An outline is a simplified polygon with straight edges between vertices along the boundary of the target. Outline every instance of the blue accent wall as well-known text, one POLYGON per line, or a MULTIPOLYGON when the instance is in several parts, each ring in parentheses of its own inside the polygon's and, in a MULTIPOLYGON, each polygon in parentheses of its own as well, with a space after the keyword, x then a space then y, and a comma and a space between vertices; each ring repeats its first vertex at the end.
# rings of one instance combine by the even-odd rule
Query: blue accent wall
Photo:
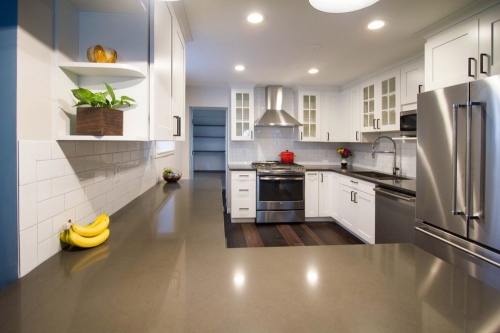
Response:
POLYGON ((1 115, 0 128, 0 222, 0 291, 18 278, 17 194, 17 148, 16 115, 17 111, 16 104, 17 80, 17 36, 18 14, 18 0, 2 0, 2 10, 0 10, 0 102, 0 111, 1 115))

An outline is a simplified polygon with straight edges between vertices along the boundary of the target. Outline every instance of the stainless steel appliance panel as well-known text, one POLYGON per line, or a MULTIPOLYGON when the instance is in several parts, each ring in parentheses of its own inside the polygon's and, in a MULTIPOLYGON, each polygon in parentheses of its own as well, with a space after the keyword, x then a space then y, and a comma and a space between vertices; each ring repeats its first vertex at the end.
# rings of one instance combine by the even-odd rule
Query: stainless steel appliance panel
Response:
POLYGON ((467 237, 467 222, 465 214, 466 168, 466 113, 464 108, 454 109, 453 104, 466 105, 468 93, 466 84, 423 93, 418 95, 418 116, 420 125, 417 129, 417 170, 416 177, 417 181, 416 192, 418 196, 418 202, 416 208, 416 218, 461 236, 467 237), (453 158, 456 146, 456 164, 453 158), (452 214, 452 210, 457 210, 457 215, 452 214), (457 208, 453 207, 454 200, 457 208), (456 165, 456 172, 454 172, 454 165, 456 165), (454 127, 456 131, 454 136, 454 127))
POLYGON ((396 243, 415 243, 415 197, 381 188, 375 188, 375 244, 396 243))
POLYGON ((416 110, 413 110, 409 111, 402 111, 400 114, 400 132, 401 136, 410 137, 415 137, 417 134, 417 112, 416 110))
POLYGON ((267 210, 265 211, 257 211, 256 223, 290 223, 295 222, 300 223, 305 222, 305 210, 293 210, 277 211, 267 210))
POLYGON ((469 232, 469 239, 500 251, 500 76, 496 76, 470 83, 470 91, 471 113, 472 114, 471 169, 472 173, 470 209, 469 232), (474 101, 480 105, 474 105, 474 101))

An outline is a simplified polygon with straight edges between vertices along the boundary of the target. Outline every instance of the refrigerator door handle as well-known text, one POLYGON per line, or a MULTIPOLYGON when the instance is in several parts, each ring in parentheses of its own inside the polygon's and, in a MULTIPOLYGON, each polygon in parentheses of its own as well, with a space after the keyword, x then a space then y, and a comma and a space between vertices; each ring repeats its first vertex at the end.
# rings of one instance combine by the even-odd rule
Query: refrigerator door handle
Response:
POLYGON ((482 105, 478 102, 467 102, 467 141, 466 164, 466 185, 467 183, 466 192, 466 215, 468 219, 477 219, 480 217, 473 215, 473 201, 472 199, 473 195, 472 191, 473 187, 472 180, 472 121, 472 107, 482 105))
POLYGON ((464 212, 457 210, 457 177, 458 155, 458 123, 458 112, 459 108, 467 107, 466 105, 460 104, 453 104, 452 117, 453 115, 452 128, 452 136, 453 134, 452 143, 452 188, 452 215, 464 215, 464 212))
POLYGON ((495 266, 500 267, 500 263, 490 259, 480 254, 470 250, 454 242, 439 236, 428 230, 427 231, 425 227, 416 226, 415 229, 417 231, 425 234, 440 241, 467 253, 470 255, 485 261, 495 266))

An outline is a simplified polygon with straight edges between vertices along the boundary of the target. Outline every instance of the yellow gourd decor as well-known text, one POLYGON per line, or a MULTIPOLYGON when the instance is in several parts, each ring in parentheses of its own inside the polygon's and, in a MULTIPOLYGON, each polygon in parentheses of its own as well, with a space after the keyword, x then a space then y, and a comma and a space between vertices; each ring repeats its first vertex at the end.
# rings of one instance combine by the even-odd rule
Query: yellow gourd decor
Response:
POLYGON ((103 46, 99 45, 95 45, 90 47, 89 47, 87 51, 87 57, 89 61, 89 62, 106 63, 115 63, 117 59, 117 54, 116 50, 103 46))

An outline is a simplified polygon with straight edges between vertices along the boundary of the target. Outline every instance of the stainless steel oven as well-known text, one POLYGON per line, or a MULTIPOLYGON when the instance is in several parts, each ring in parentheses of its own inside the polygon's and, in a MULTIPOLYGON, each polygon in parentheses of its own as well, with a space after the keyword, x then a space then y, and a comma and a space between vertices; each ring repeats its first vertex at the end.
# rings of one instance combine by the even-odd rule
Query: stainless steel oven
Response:
POLYGON ((416 137, 417 133, 417 112, 416 110, 413 110, 409 111, 402 111, 400 114, 400 126, 401 136, 410 137, 416 137))
POLYGON ((305 183, 304 179, 305 167, 296 164, 290 165, 283 165, 278 163, 271 166, 269 164, 264 167, 257 167, 257 210, 256 223, 305 222, 305 183))

